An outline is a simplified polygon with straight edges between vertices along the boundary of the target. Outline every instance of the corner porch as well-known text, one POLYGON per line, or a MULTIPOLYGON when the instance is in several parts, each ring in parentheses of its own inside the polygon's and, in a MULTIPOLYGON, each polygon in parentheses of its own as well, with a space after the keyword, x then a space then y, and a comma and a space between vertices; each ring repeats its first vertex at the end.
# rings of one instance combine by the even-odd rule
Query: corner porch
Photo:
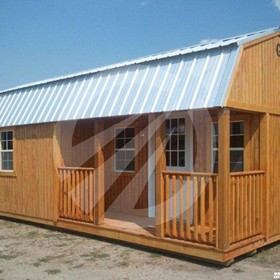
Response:
MULTIPOLYGON (((161 116, 155 118, 156 124, 155 139, 155 159, 156 215, 152 218, 124 213, 105 210, 104 179, 104 169, 99 167, 104 165, 104 150, 100 149, 96 151, 95 157, 97 169, 86 167, 58 167, 60 179, 59 190, 59 214, 58 221, 65 226, 77 224, 78 228, 82 231, 83 226, 94 234, 121 240, 122 233, 126 233, 124 241, 176 252, 190 255, 203 257, 201 250, 209 250, 213 255, 218 254, 216 261, 225 262, 236 256, 250 251, 253 247, 248 245, 257 244, 265 241, 265 170, 251 170, 239 172, 230 172, 230 160, 229 156, 230 142, 229 128, 230 120, 229 110, 224 109, 219 112, 218 120, 219 128, 219 165, 218 172, 192 172, 167 170, 166 165, 165 140, 166 134, 164 121, 161 116), (237 254, 227 253, 233 251, 239 250, 237 254), (184 249, 178 249, 178 243, 184 249)), ((101 146, 102 141, 97 139, 94 145, 101 146)))

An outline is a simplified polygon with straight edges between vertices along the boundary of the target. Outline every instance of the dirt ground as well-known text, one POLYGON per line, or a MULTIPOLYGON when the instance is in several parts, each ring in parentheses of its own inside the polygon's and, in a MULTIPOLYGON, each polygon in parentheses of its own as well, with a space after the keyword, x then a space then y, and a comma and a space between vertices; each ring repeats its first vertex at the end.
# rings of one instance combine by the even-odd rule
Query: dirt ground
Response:
POLYGON ((231 266, 227 268, 189 259, 160 254, 155 252, 140 249, 89 237, 54 231, 30 225, 0 219, 0 279, 16 280, 39 279, 77 279, 81 280, 88 279, 122 279, 126 280, 133 279, 201 279, 273 279, 275 272, 280 272, 280 243, 264 248, 252 257, 240 258, 231 266))

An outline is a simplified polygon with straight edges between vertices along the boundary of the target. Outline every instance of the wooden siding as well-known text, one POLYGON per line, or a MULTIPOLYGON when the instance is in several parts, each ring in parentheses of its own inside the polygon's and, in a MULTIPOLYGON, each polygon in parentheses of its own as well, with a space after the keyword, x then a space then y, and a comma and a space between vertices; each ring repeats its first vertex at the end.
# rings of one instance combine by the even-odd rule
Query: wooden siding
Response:
POLYGON ((44 124, 38 125, 22 126, 13 128, 14 134, 14 172, 13 176, 6 176, 2 173, 0 176, 0 211, 47 220, 56 220, 55 207, 56 200, 55 189, 58 179, 55 167, 53 138, 54 124, 44 124))
POLYGON ((105 169, 107 173, 105 177, 105 210, 108 211, 129 213, 136 215, 147 216, 148 206, 148 126, 148 116, 142 116, 137 119, 116 118, 113 120, 106 119, 104 127, 105 131, 104 139, 111 139, 104 148, 104 153, 105 169), (115 128, 120 127, 124 127, 127 125, 134 126, 136 135, 135 139, 136 167, 136 172, 130 173, 115 172, 114 153, 114 146, 115 148, 114 138, 115 128))
POLYGON ((269 200, 270 215, 269 220, 269 235, 272 236, 280 234, 280 217, 279 213, 280 209, 280 186, 279 182, 280 178, 280 116, 271 115, 269 119, 269 130, 271 133, 269 137, 269 152, 270 164, 268 176, 270 177, 269 184, 269 200))
POLYGON ((225 106, 242 109, 250 109, 256 111, 264 111, 280 113, 280 100, 279 96, 280 90, 280 57, 277 56, 276 47, 280 42, 280 34, 274 34, 271 38, 244 46, 232 83, 231 89, 225 106))
POLYGON ((148 203, 148 189, 147 185, 148 175, 148 132, 147 127, 148 123, 147 116, 126 118, 122 117, 112 119, 86 120, 81 120, 73 122, 63 122, 59 124, 57 132, 61 156, 61 166, 68 166, 91 167, 96 168, 95 164, 96 156, 94 146, 94 140, 95 122, 98 121, 104 125, 102 145, 104 154, 105 186, 105 210, 128 213, 139 215, 147 215, 148 203), (133 173, 127 173, 115 172, 114 159, 114 135, 115 127, 123 127, 128 124, 135 126, 136 132, 136 168, 137 172, 133 173))

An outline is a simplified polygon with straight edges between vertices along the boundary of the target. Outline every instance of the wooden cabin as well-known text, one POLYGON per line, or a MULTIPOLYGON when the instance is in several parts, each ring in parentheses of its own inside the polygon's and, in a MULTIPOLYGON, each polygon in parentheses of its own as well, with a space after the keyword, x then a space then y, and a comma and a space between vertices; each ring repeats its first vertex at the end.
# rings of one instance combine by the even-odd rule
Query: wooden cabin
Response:
POLYGON ((161 250, 227 264, 237 257, 255 250, 280 239, 280 118, 280 28, 273 28, 202 45, 185 48, 68 76, 21 86, 0 92, 0 216, 18 219, 122 241, 161 250))

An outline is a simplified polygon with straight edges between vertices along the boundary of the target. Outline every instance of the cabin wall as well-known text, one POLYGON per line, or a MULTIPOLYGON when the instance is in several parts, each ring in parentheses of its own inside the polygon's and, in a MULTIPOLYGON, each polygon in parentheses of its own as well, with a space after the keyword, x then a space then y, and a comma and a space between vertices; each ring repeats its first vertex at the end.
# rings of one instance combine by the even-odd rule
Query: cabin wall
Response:
MULTIPOLYGON (((214 110, 210 111, 204 110, 194 111, 193 117, 194 137, 194 172, 213 172, 212 167, 212 123, 217 121, 217 112, 214 110)), ((244 171, 251 171, 260 169, 260 129, 259 127, 260 123, 260 119, 259 114, 250 114, 231 111, 231 121, 244 121, 245 125, 244 138, 244 171)))
POLYGON ((106 145, 104 148, 105 168, 105 172, 109 172, 110 176, 105 176, 105 210, 108 211, 129 213, 134 215, 147 216, 148 214, 148 116, 144 115, 134 120, 133 118, 126 118, 106 119, 104 123, 106 145), (115 128, 126 126, 131 126, 135 127, 136 139, 135 137, 136 172, 132 173, 123 173, 115 171, 114 154, 114 138, 115 128))
POLYGON ((280 89, 280 58, 277 54, 276 50, 277 44, 280 44, 280 36, 279 34, 262 41, 256 41, 247 46, 245 45, 233 80, 231 89, 225 106, 237 108, 251 109, 255 111, 271 111, 280 113, 280 101, 279 97, 280 89))
POLYGON ((57 127, 56 133, 60 149, 61 165, 71 167, 92 167, 96 168, 95 163, 94 139, 95 123, 97 120, 104 127, 102 141, 103 152, 104 156, 105 183, 105 211, 122 212, 137 215, 146 216, 148 208, 148 127, 148 117, 145 116, 127 118, 125 117, 120 117, 92 120, 83 120, 67 122, 61 122, 57 127), (115 143, 114 139, 115 128, 129 126, 135 126, 136 132, 136 173, 123 173, 115 171, 114 154, 115 143))
POLYGON ((47 220, 55 220, 55 195, 54 191, 57 183, 57 176, 53 154, 54 153, 53 138, 54 124, 42 124, 40 125, 31 125, 12 128, 14 132, 14 173, 10 176, 0 175, 0 211, 35 218, 47 220))
POLYGON ((279 213, 280 205, 280 149, 280 116, 275 115, 271 115, 269 119, 269 129, 270 133, 269 138, 269 159, 270 163, 269 168, 269 175, 268 173, 269 179, 269 204, 270 214, 269 221, 270 219, 269 228, 269 235, 272 236, 280 234, 280 217, 279 213))

